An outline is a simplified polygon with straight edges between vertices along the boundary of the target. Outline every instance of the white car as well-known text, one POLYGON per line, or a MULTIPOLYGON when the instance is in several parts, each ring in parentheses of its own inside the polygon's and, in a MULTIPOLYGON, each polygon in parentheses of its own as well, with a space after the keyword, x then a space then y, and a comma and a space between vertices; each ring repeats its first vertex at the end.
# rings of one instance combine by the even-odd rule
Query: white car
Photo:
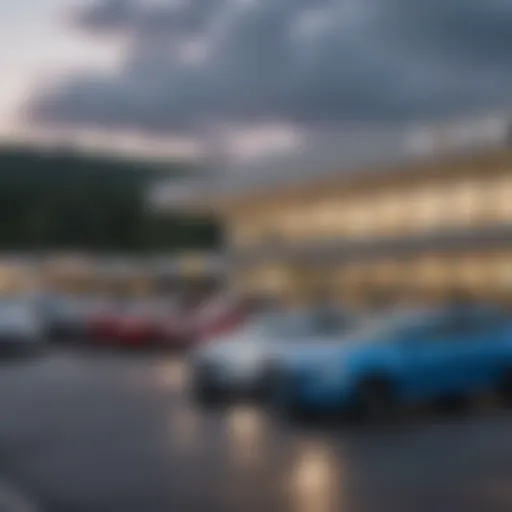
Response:
POLYGON ((298 344, 330 345, 339 343, 349 323, 346 315, 339 312, 323 315, 310 312, 292 311, 293 312, 268 314, 253 319, 240 329, 225 337, 215 340, 200 347, 191 354, 189 362, 191 390, 198 401, 205 403, 240 395, 263 397, 271 391, 279 374, 279 365, 280 355, 296 348, 298 344))
POLYGON ((1 297, 0 300, 0 349, 35 349, 39 347, 43 344, 44 340, 43 326, 37 313, 35 306, 32 301, 26 299, 10 298, 1 297))

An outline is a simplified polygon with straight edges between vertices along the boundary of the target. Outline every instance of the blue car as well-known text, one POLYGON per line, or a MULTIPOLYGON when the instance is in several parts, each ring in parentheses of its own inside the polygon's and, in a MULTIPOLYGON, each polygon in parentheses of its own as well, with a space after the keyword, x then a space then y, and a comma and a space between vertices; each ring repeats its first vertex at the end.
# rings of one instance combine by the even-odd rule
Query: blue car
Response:
POLYGON ((356 410, 368 416, 382 414, 400 404, 409 404, 440 399, 461 398, 482 391, 495 390, 507 398, 512 397, 512 322, 508 315, 491 307, 475 306, 401 311, 385 315, 365 323, 346 337, 343 343, 321 347, 308 346, 283 355, 281 362, 283 374, 278 391, 279 403, 289 412, 309 414, 324 411, 356 410))

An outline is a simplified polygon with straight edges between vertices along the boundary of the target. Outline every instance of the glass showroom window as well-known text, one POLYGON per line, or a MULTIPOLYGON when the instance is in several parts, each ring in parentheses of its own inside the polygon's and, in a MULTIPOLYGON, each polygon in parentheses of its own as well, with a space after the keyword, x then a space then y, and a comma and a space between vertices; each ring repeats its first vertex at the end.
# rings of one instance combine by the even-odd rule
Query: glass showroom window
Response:
POLYGON ((245 246, 254 246, 265 242, 268 236, 273 232, 275 232, 273 225, 260 216, 250 216, 239 227, 240 232, 245 246))
POLYGON ((292 241, 296 239, 300 236, 300 221, 296 212, 293 208, 289 208, 284 210, 279 213, 279 216, 276 222, 279 230, 282 234, 285 239, 292 241))
POLYGON ((258 242, 265 244, 273 244, 282 240, 285 235, 282 222, 281 223, 282 213, 278 210, 270 210, 260 217, 259 217, 255 226, 256 235, 258 242))
POLYGON ((386 191, 376 201, 377 204, 376 209, 375 220, 377 223, 380 231, 386 234, 398 234, 404 231, 406 223, 407 213, 407 207, 404 200, 405 196, 405 192, 401 191, 386 191))
POLYGON ((487 209, 491 211, 491 219, 500 222, 512 222, 512 170, 510 173, 500 176, 495 179, 492 179, 489 184, 490 191, 488 191, 487 209))
POLYGON ((240 222, 235 224, 231 230, 230 243, 236 247, 244 247, 250 245, 253 241, 254 237, 251 228, 251 224, 247 222, 240 222))
POLYGON ((298 240, 296 241, 301 241, 309 239, 316 234, 317 220, 315 217, 315 210, 308 206, 309 207, 297 207, 288 211, 286 215, 286 228, 291 241, 298 240))
POLYGON ((512 254, 508 253, 505 253, 496 257, 493 263, 492 269, 493 273, 493 284, 496 284, 497 288, 508 293, 512 291, 512 254))
POLYGON ((346 233, 353 236, 357 234, 358 231, 356 215, 357 217, 357 206, 356 202, 352 199, 347 199, 344 203, 344 218, 346 226, 346 233))
POLYGON ((449 261, 437 254, 430 254, 419 257, 412 262, 409 270, 410 282, 412 290, 418 292, 423 298, 431 292, 437 292, 444 289, 448 285, 449 271, 448 273, 449 261))
POLYGON ((329 237, 338 236, 343 230, 343 219, 340 202, 333 199, 320 203, 317 208, 314 215, 317 223, 317 234, 320 236, 329 237))
POLYGON ((263 291, 271 293, 279 293, 284 292, 288 290, 290 285, 287 273, 283 268, 279 267, 267 267, 260 275, 260 284, 263 291))
POLYGON ((376 211, 374 198, 368 200, 365 196, 364 201, 359 198, 353 200, 349 208, 350 230, 351 235, 358 237, 362 236, 362 237, 371 235, 375 230, 377 222, 378 212, 376 211))
POLYGON ((368 264, 352 262, 344 265, 339 271, 337 279, 343 289, 347 290, 351 290, 367 284, 370 280, 368 274, 368 264))
POLYGON ((449 201, 450 207, 447 211, 447 221, 456 226, 462 227, 474 224, 482 215, 482 213, 485 209, 485 192, 478 180, 465 180, 452 185, 449 201))
POLYGON ((444 217, 447 213, 447 199, 442 185, 436 185, 425 184, 413 193, 410 202, 411 214, 411 218, 413 218, 417 228, 424 230, 434 229, 443 224, 444 217))
POLYGON ((454 268, 457 284, 462 286, 463 289, 478 290, 484 287, 489 287, 491 275, 489 271, 489 267, 486 263, 486 259, 484 257, 476 255, 470 255, 466 256, 462 256, 454 268))
POLYGON ((398 260, 384 260, 376 263, 372 266, 370 271, 373 279, 377 285, 380 285, 390 287, 401 287, 403 276, 403 268, 398 260))

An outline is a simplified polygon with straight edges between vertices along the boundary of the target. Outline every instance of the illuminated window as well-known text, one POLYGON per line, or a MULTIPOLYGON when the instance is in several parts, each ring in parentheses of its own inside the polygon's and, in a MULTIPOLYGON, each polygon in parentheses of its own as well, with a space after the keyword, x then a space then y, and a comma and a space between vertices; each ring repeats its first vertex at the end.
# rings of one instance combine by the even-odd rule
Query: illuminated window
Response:
POLYGON ((401 269, 398 261, 391 260, 387 260, 377 263, 372 266, 371 270, 372 278, 377 284, 383 285, 387 285, 396 286, 398 282, 401 277, 401 269))
POLYGON ((347 264, 339 271, 338 276, 339 281, 341 286, 348 288, 357 287, 364 284, 368 282, 368 266, 363 263, 357 263, 356 262, 347 264))
POLYGON ((489 284, 490 273, 486 258, 470 255, 459 258, 459 259, 453 269, 455 273, 455 278, 458 284, 466 288, 478 288, 481 286, 488 286, 489 284))
POLYGON ((298 207, 296 208, 292 208, 281 214, 280 214, 279 218, 274 220, 274 224, 279 226, 285 238, 292 241, 310 237, 315 231, 315 220, 308 208, 298 207))
POLYGON ((402 231, 404 224, 404 198, 403 193, 392 192, 383 194, 382 197, 376 199, 375 216, 375 220, 380 230, 389 233, 396 233, 402 231))
POLYGON ((284 269, 277 267, 268 267, 259 275, 258 284, 257 286, 262 290, 269 292, 276 292, 285 291, 287 287, 288 283, 288 277, 284 269))
POLYGON ((446 215, 445 199, 443 196, 443 192, 440 187, 426 186, 418 191, 414 198, 414 204, 411 204, 414 218, 417 220, 417 227, 424 229, 437 228, 443 221, 443 215, 446 215))
POLYGON ((446 210, 446 222, 456 225, 465 225, 473 223, 482 213, 482 209, 485 205, 484 194, 479 182, 474 180, 468 180, 455 183, 449 186, 449 194, 447 199, 449 206, 446 210))
POLYGON ((243 246, 250 245, 253 240, 253 234, 251 230, 249 225, 244 223, 245 224, 240 224, 235 226, 232 230, 231 237, 232 243, 236 246, 242 247, 243 246))
POLYGON ((512 221, 512 174, 507 174, 491 181, 488 186, 487 209, 490 213, 492 218, 499 221, 512 221))
POLYGON ((317 227, 317 235, 334 236, 340 233, 341 229, 340 229, 343 225, 343 213, 339 202, 334 200, 330 200, 321 203, 316 207, 313 213, 317 227))
POLYGON ((497 286, 507 291, 512 291, 512 254, 505 254, 495 259, 492 269, 493 271, 494 276, 493 276, 496 281, 497 286))
POLYGON ((416 284, 429 288, 436 287, 434 288, 441 287, 446 284, 448 265, 443 259, 435 256, 425 256, 416 263, 412 272, 413 279, 416 284))
POLYGON ((233 227, 232 234, 232 241, 234 245, 239 247, 252 246, 263 242, 271 230, 261 219, 256 219, 250 218, 243 222, 239 222, 233 227))
POLYGON ((291 211, 286 211, 281 215, 280 222, 280 226, 283 233, 286 238, 295 238, 300 230, 300 226, 298 217, 295 212, 291 211))
POLYGON ((352 201, 347 210, 347 215, 350 234, 354 236, 365 236, 371 234, 376 225, 376 212, 374 204, 374 201, 363 200, 359 199, 352 201))

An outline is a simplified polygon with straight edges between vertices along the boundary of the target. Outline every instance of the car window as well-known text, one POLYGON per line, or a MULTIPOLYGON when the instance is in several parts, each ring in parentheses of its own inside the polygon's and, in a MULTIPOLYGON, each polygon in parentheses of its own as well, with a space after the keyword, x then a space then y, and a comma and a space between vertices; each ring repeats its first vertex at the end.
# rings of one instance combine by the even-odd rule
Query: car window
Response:
POLYGON ((392 310, 377 314, 365 315, 358 319, 354 319, 348 335, 344 337, 347 342, 385 342, 390 341, 416 339, 425 328, 432 326, 432 314, 428 311, 413 309, 401 309, 399 310, 392 310))
POLYGON ((294 312, 292 313, 277 313, 262 316, 253 320, 245 329, 248 333, 278 338, 284 341, 294 341, 309 340, 315 336, 326 336, 340 331, 340 322, 335 315, 319 315, 308 313, 294 312))
POLYGON ((411 326, 407 334, 409 338, 425 341, 465 341, 474 339, 482 334, 487 334, 494 328, 499 329, 507 325, 510 321, 508 317, 504 313, 497 309, 489 308, 466 308, 464 309, 449 309, 442 313, 424 319, 415 326, 411 326))
POLYGON ((336 312, 332 311, 327 311, 323 312, 320 312, 313 314, 308 323, 309 330, 312 335, 325 336, 334 335, 341 332, 345 328, 348 323, 344 317, 336 312))

